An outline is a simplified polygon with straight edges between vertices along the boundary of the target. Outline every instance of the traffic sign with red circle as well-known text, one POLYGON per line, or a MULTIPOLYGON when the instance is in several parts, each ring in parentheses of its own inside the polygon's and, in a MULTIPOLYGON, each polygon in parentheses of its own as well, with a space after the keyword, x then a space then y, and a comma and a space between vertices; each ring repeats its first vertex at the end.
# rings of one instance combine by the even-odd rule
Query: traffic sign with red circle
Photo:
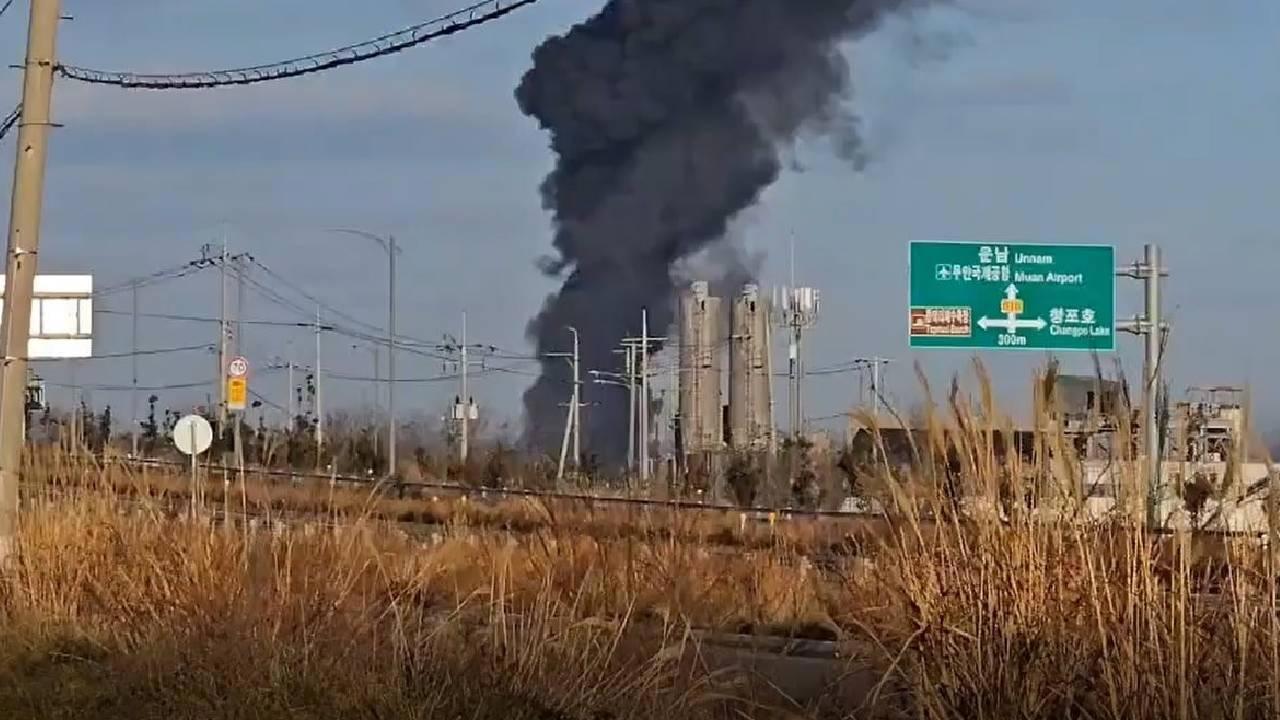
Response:
POLYGON ((243 357, 235 357, 228 365, 227 371, 228 377, 235 378, 242 378, 247 376, 249 368, 247 359, 243 357))

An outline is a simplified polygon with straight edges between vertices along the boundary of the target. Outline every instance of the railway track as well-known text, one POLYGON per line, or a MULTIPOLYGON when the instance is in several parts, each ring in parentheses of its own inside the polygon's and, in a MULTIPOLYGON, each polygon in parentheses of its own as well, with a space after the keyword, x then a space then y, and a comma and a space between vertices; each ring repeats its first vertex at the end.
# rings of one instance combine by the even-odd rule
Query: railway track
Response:
MULTIPOLYGON (((337 486, 363 488, 382 487, 393 494, 420 496, 431 492, 483 500, 526 499, 573 502, 588 505, 611 506, 627 506, 728 514, 742 514, 767 519, 772 516, 776 519, 849 518, 876 516, 876 513, 787 507, 747 507, 717 504, 694 500, 629 497, 621 494, 579 493, 511 488, 481 488, 449 482, 404 481, 337 473, 323 474, 255 467, 246 467, 245 471, 250 477, 297 481, 329 482, 337 486)), ((150 468, 170 469, 177 473, 187 473, 189 465, 181 462, 158 459, 113 459, 101 462, 135 469, 150 468)), ((218 464, 204 464, 199 467, 206 472, 233 476, 239 472, 235 467, 218 464)))
MULTIPOLYGON (((875 510, 824 510, 790 507, 740 506, 677 498, 669 499, 635 497, 622 494, 615 488, 608 488, 606 492, 586 493, 495 487, 478 487, 449 482, 407 481, 337 473, 326 474, 259 467, 246 467, 245 472, 251 478, 274 480, 278 484, 324 483, 347 489, 382 489, 390 496, 402 498, 455 497, 483 503, 492 503, 509 499, 528 499, 540 501, 573 503, 591 509, 615 507, 665 510, 736 516, 759 522, 786 522, 812 520, 884 520, 885 514, 875 510)), ((154 458, 94 458, 100 466, 116 466, 133 470, 168 469, 177 474, 189 473, 187 463, 154 458)), ((1214 529, 1201 529, 1192 532, 1199 537, 1266 539, 1265 531, 1214 529)), ((235 477, 239 471, 233 466, 209 463, 200 466, 205 473, 235 477)), ((1144 531, 1153 536, 1173 536, 1177 531, 1170 528, 1144 531)), ((934 519, 924 513, 917 521, 923 525, 934 525, 934 519)))

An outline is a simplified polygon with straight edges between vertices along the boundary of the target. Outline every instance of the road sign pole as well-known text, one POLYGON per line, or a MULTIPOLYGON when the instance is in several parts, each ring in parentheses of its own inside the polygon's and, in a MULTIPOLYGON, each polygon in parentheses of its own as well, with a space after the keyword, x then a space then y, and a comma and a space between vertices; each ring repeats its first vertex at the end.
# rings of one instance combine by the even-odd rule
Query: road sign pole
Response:
POLYGON ((198 481, 198 456, 210 448, 213 440, 213 431, 208 421, 199 415, 192 414, 179 419, 173 430, 173 441, 179 451, 191 457, 191 493, 190 502, 192 518, 196 517, 198 508, 202 505, 200 487, 198 481))
POLYGON ((1158 416, 1157 397, 1160 391, 1162 374, 1161 359, 1162 349, 1161 344, 1160 251, 1158 245, 1148 244, 1145 248, 1145 263, 1148 268, 1145 297, 1145 312, 1148 325, 1145 341, 1144 379, 1146 386, 1144 414, 1147 458, 1147 527, 1154 529, 1160 524, 1159 510, 1162 497, 1161 448, 1161 430, 1158 416))
POLYGON ((191 495, 190 499, 191 507, 191 516, 193 520, 197 517, 197 497, 199 488, 198 479, 198 453, 193 450, 198 447, 197 440, 197 429, 195 423, 189 423, 190 444, 193 451, 190 455, 191 459, 191 495))
POLYGON ((1116 269, 1116 277, 1139 279, 1143 282, 1143 314, 1116 326, 1121 331, 1144 336, 1142 373, 1143 385, 1142 415, 1143 433, 1143 453, 1147 459, 1142 472, 1144 517, 1147 527, 1153 529, 1161 527, 1160 507, 1164 492, 1161 467, 1163 458, 1160 449, 1165 429, 1160 427, 1160 408, 1157 401, 1164 382, 1164 342, 1168 327, 1161 315, 1161 279, 1168 276, 1170 270, 1161 265, 1160 245, 1147 245, 1143 250, 1143 259, 1131 265, 1116 269))
POLYGON ((1116 276, 1142 280, 1144 284, 1144 314, 1118 326, 1123 331, 1144 336, 1144 358, 1143 375, 1144 387, 1142 416, 1144 442, 1143 448, 1146 459, 1142 474, 1145 523, 1150 530, 1161 526, 1160 507, 1163 498, 1161 438, 1163 432, 1159 420, 1158 396, 1163 384, 1163 340, 1167 326, 1162 319, 1161 306, 1161 278, 1168 275, 1168 269, 1162 266, 1162 254, 1158 245, 1146 244, 1143 259, 1128 267, 1118 268, 1116 276))

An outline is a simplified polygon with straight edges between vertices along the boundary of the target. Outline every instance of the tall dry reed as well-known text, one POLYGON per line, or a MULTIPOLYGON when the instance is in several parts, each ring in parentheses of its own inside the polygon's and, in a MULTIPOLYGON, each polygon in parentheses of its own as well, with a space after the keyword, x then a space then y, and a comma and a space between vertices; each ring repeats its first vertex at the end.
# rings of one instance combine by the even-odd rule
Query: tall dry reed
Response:
POLYGON ((456 509, 428 536, 410 537, 369 513, 326 506, 334 523, 256 535, 175 519, 162 502, 122 502, 119 488, 137 479, 83 475, 73 495, 50 494, 24 509, 21 559, 3 585, 5 635, 0 709, 21 716, 186 717, 525 717, 532 718, 765 717, 773 711, 728 699, 729 681, 689 663, 690 628, 833 637, 866 683, 859 697, 834 694, 792 711, 820 717, 1183 719, 1280 717, 1280 638, 1269 557, 1254 541, 1183 532, 1156 536, 1135 525, 1133 457, 1116 458, 1124 496, 1116 513, 1097 520, 1079 512, 1082 470, 1061 436, 1039 434, 1032 449, 1016 447, 1013 423, 996 410, 990 385, 980 371, 973 397, 954 384, 944 401, 926 407, 907 468, 884 463, 870 470, 883 515, 843 528, 852 537, 832 547, 829 525, 725 530, 689 515, 612 513, 544 505, 527 508, 537 521, 519 532, 456 509), (712 541, 756 532, 768 542, 736 545, 712 541))

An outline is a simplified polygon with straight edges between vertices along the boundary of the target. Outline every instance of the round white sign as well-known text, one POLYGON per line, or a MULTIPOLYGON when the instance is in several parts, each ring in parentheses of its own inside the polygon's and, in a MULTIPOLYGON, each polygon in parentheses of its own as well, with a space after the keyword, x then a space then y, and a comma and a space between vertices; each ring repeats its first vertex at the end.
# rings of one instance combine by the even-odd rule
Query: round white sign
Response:
POLYGON ((174 443, 178 450, 184 454, 190 455, 194 454, 198 455, 208 450, 212 444, 213 434, 211 425, 206 419, 198 415, 187 415, 178 420, 173 431, 173 437, 174 443))
POLYGON ((248 373, 249 368, 247 359, 243 357, 236 357, 228 364, 228 375, 233 378, 238 378, 245 377, 248 373))

